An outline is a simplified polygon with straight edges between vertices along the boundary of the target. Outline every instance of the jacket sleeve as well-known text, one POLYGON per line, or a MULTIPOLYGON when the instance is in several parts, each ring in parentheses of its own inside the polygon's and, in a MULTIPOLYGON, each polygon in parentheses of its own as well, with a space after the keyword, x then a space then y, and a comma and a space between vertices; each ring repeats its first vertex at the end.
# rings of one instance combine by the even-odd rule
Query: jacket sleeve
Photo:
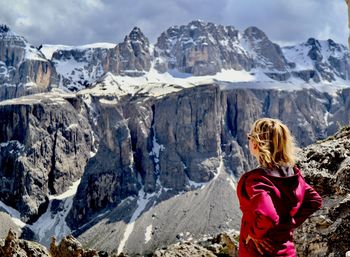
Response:
POLYGON ((262 177, 253 176, 252 178, 247 178, 246 183, 246 191, 250 199, 249 203, 251 212, 253 216, 251 220, 255 221, 250 224, 249 234, 254 238, 258 239, 262 239, 268 230, 272 228, 279 223, 279 217, 276 210, 270 194, 273 190, 273 185, 267 180, 262 177))
POLYGON ((301 225, 308 217, 316 211, 321 208, 322 204, 322 199, 318 193, 309 185, 305 182, 305 191, 303 201, 299 209, 295 215, 294 217, 295 223, 295 227, 297 227, 301 225))

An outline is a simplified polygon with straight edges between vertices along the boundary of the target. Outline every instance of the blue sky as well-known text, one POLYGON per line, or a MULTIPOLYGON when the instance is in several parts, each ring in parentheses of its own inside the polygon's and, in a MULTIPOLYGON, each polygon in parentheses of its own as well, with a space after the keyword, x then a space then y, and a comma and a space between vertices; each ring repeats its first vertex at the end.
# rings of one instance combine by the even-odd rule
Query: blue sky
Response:
POLYGON ((345 0, 172 0, 37 0, 0 0, 0 22, 9 25, 12 30, 23 36, 31 43, 36 46, 43 44, 55 44, 78 45, 99 42, 106 42, 117 43, 122 41, 125 35, 129 33, 134 26, 138 26, 154 44, 158 36, 170 26, 186 24, 193 20, 198 19, 225 25, 232 25, 241 30, 251 26, 256 26, 263 30, 272 41, 285 45, 303 42, 310 37, 321 39, 331 38, 337 42, 346 44, 348 35, 347 20, 347 12, 345 0))

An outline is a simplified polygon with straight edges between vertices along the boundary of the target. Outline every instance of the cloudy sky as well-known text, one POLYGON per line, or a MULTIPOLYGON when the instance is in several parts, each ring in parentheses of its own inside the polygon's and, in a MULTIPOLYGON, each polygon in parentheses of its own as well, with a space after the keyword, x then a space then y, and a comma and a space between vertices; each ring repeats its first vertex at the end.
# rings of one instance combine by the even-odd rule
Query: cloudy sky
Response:
POLYGON ((346 45, 348 33, 346 4, 344 0, 0 0, 0 23, 9 25, 12 30, 23 36, 31 43, 36 46, 43 44, 55 44, 78 45, 99 42, 106 42, 117 43, 122 41, 125 35, 129 33, 134 26, 138 26, 150 40, 153 44, 161 32, 173 25, 179 25, 186 24, 192 20, 199 19, 225 25, 232 25, 241 30, 253 25, 263 30, 271 40, 279 43, 286 44, 305 41, 310 37, 321 39, 331 38, 346 45))

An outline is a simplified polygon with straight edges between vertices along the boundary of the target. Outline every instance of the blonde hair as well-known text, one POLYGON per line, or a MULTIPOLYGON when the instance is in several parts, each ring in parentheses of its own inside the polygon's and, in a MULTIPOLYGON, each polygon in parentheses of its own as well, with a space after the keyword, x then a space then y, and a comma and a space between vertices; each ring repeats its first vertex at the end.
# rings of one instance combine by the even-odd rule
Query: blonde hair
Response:
POLYGON ((269 168, 273 168, 283 166, 294 166, 295 162, 295 146, 294 139, 291 134, 287 126, 283 124, 280 120, 268 118, 262 118, 255 121, 253 125, 250 133, 248 136, 255 141, 258 147, 259 153, 259 162, 261 166, 269 168))

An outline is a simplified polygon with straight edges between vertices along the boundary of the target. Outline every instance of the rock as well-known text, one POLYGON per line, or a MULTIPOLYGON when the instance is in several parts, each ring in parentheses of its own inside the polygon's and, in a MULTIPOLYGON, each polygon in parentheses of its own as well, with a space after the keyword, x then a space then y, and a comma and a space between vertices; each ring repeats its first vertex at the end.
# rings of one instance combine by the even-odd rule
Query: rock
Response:
POLYGON ((123 42, 111 48, 97 47, 92 47, 88 48, 84 47, 80 47, 64 49, 59 49, 54 52, 52 56, 52 61, 57 72, 58 73, 60 86, 66 88, 71 91, 77 91, 91 86, 109 72, 116 75, 131 76, 135 77, 143 75, 146 72, 150 70, 151 60, 149 49, 149 42, 148 40, 139 28, 135 27, 125 38, 123 42), (65 68, 70 65, 74 62, 74 67, 72 70, 65 68))
POLYGON ((99 257, 99 255, 96 250, 89 249, 87 250, 83 249, 83 248, 80 242, 73 237, 73 236, 69 235, 69 236, 64 237, 58 245, 56 245, 56 240, 53 236, 52 241, 50 247, 50 254, 54 257, 99 257))
POLYGON ((349 247, 350 202, 349 191, 350 193, 350 179, 349 175, 350 163, 350 127, 348 126, 343 128, 333 136, 327 139, 306 147, 300 154, 300 160, 299 165, 306 179, 321 195, 323 199, 324 207, 309 218, 295 233, 295 238, 298 254, 302 256, 344 256, 349 247))
POLYGON ((175 26, 162 33, 155 44, 155 54, 156 68, 163 73, 167 70, 176 69, 185 73, 190 73, 196 76, 205 75, 211 75, 215 74, 223 69, 250 70, 253 66, 253 61, 246 51, 239 46, 239 31, 232 26, 224 26, 198 20, 190 22, 189 25, 175 26))
POLYGON ((46 248, 34 242, 18 239, 16 233, 11 230, 10 229, 3 245, 0 244, 0 256, 5 257, 52 257, 49 253, 46 248))
POLYGON ((44 92, 49 90, 50 83, 54 81, 55 71, 51 64, 41 52, 27 42, 24 37, 18 35, 10 30, 9 26, 2 25, 0 32, 0 100, 8 99, 30 94, 44 92))
MULTIPOLYGON (((270 70, 275 71, 279 73, 287 73, 287 63, 285 58, 280 47, 276 44, 272 43, 265 34, 265 33, 256 27, 248 27, 243 33, 242 42, 251 53, 253 55, 257 56, 257 60, 255 60, 255 67, 259 67, 266 71, 267 76, 270 70)), ((281 81, 287 79, 281 79, 273 78, 281 81)))
POLYGON ((35 221, 48 207, 48 194, 60 194, 66 191, 72 183, 80 178, 92 148, 92 139, 91 128, 84 113, 84 107, 79 100, 71 96, 62 97, 52 94, 33 96, 24 99, 18 99, 14 101, 3 101, 0 106, 1 123, 0 128, 0 165, 1 183, 0 201, 20 211, 22 220, 30 223, 35 221))
POLYGON ((178 256, 180 257, 195 256, 212 257, 217 256, 208 250, 203 247, 197 245, 189 242, 185 243, 182 243, 169 246, 166 249, 158 250, 151 256, 156 257, 167 257, 178 256))

